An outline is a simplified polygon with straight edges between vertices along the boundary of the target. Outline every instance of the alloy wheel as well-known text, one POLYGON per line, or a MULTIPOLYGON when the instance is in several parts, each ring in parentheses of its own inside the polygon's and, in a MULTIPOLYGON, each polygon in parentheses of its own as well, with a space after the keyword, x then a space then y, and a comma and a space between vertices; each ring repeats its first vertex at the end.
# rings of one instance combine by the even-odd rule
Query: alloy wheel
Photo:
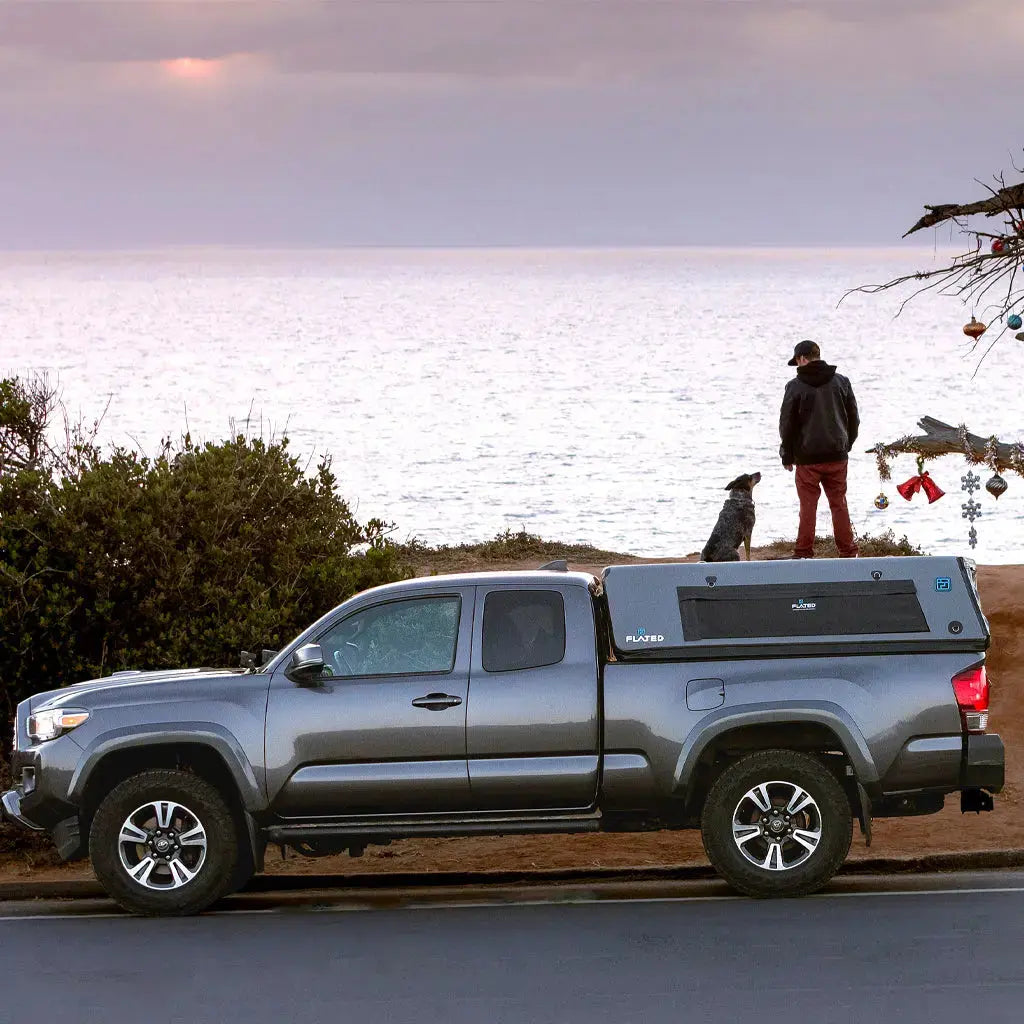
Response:
POLYGON ((759 868, 770 871, 786 871, 803 864, 815 851, 822 840, 822 815, 817 803, 805 789, 795 783, 784 781, 767 781, 747 791, 737 804, 732 817, 733 840, 745 859, 759 868))
POLYGON ((207 853, 207 838, 205 828, 197 815, 184 805, 172 800, 145 803, 128 815, 120 829, 118 847, 121 864, 127 873, 136 883, 150 890, 165 891, 180 888, 193 880, 203 867, 207 853))

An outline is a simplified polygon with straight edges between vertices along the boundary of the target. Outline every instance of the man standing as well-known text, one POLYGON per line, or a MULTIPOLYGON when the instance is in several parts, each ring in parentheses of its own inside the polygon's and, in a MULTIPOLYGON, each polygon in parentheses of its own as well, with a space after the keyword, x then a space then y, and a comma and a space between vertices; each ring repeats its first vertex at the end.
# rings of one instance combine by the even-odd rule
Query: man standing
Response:
POLYGON ((825 492, 831 511, 835 541, 841 557, 857 557, 858 551, 846 500, 848 455, 857 439, 859 424, 858 408, 850 381, 821 359, 819 345, 806 339, 797 344, 788 365, 797 367, 797 376, 787 384, 780 414, 781 458, 786 471, 796 470, 795 480, 800 504, 799 529, 793 558, 813 558, 817 507, 821 488, 825 492))

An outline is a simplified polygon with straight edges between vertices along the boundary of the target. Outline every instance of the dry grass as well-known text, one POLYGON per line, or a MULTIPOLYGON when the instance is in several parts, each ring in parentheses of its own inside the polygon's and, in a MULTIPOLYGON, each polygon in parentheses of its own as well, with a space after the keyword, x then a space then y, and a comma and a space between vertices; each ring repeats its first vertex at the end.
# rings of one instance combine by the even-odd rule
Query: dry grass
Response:
POLYGON ((535 562, 537 566, 554 559, 564 559, 575 564, 614 563, 632 557, 594 547, 588 544, 547 541, 522 529, 515 533, 507 529, 492 539, 484 542, 428 547, 414 539, 400 547, 401 559, 415 567, 417 575, 422 575, 519 567, 525 562, 535 562))
MULTIPOLYGON (((522 529, 517 532, 507 530, 488 541, 429 547, 413 540, 399 547, 402 560, 414 567, 417 575, 424 575, 485 570, 518 569, 531 565, 535 567, 554 559, 564 559, 574 566, 600 566, 648 561, 644 557, 605 550, 588 544, 545 540, 522 529)), ((858 535, 862 556, 913 556, 926 554, 905 536, 898 539, 891 530, 875 535, 858 535)), ((780 539, 753 550, 752 555, 755 559, 774 560, 791 557, 794 541, 780 539)), ((824 558, 839 556, 832 537, 817 537, 815 545, 816 556, 824 558)), ((696 561, 699 557, 696 552, 672 560, 696 561)), ((671 560, 660 558, 649 560, 662 562, 671 560)))
MULTIPOLYGON (((905 535, 898 540, 891 529, 876 535, 865 534, 856 536, 862 557, 908 556, 920 556, 928 554, 912 543, 905 535)), ((768 546, 758 549, 759 557, 766 560, 786 559, 792 556, 794 542, 790 540, 775 540, 768 546)), ((816 557, 823 558, 834 558, 840 556, 833 537, 829 536, 816 536, 814 548, 816 557)))

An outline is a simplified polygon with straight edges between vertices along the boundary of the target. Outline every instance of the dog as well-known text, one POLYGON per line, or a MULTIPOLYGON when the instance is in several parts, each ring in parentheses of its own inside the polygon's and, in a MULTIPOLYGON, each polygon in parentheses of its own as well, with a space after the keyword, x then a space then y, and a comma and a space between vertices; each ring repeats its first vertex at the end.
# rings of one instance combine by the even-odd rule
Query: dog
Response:
POLYGON ((701 562, 723 562, 740 560, 738 549, 742 542, 746 552, 746 560, 750 561, 751 534, 755 523, 755 510, 752 493, 754 486, 761 480, 761 473, 742 474, 726 486, 729 496, 724 503, 717 522, 701 554, 701 562))

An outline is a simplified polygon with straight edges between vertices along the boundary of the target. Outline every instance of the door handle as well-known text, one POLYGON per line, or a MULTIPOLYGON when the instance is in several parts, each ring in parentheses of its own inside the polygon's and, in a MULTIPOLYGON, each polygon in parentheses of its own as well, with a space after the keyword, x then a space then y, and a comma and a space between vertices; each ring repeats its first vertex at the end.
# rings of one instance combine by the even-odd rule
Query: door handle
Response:
POLYGON ((412 701, 413 706, 430 710, 438 711, 461 705, 463 700, 459 696, 442 693, 432 693, 422 697, 417 698, 412 701))

